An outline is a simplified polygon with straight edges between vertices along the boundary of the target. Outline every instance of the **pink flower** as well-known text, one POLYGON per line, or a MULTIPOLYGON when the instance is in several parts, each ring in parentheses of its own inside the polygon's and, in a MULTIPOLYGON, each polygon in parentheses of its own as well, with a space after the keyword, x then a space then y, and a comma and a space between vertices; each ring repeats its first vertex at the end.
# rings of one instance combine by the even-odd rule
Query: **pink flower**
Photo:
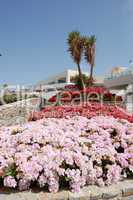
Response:
MULTIPOLYGON (((48 186, 50 192, 58 192, 60 185, 60 180, 64 180, 69 187, 74 192, 79 192, 80 188, 87 184, 96 184, 100 186, 109 185, 117 182, 122 179, 123 174, 126 176, 127 171, 133 171, 133 141, 132 143, 133 135, 133 124, 125 120, 121 120, 108 116, 96 116, 90 119, 82 116, 75 116, 71 117, 57 119, 55 118, 46 118, 33 122, 29 122, 19 127, 16 132, 12 133, 13 127, 0 127, 0 167, 1 177, 6 187, 14 187, 18 186, 20 190, 27 190, 33 182, 37 183, 41 187, 48 186), (13 176, 6 176, 10 173, 13 176)), ((78 112, 82 110, 77 107, 78 112)))
POLYGON ((20 191, 27 190, 29 189, 30 185, 30 181, 25 179, 21 179, 20 181, 19 179, 19 183, 18 186, 19 184, 19 189, 20 191))
POLYGON ((11 176, 6 176, 4 179, 4 186, 7 187, 15 188, 17 185, 17 183, 15 179, 11 176))

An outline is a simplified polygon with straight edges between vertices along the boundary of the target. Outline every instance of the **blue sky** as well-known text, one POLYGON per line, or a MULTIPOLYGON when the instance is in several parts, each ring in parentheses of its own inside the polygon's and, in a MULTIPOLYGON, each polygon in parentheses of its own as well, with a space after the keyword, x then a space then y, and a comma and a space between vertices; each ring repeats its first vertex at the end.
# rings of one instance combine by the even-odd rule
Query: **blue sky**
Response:
MULTIPOLYGON (((67 68, 76 68, 76 66, 73 62, 67 51, 67 45, 66 41, 68 33, 74 30, 79 30, 84 35, 96 34, 97 40, 96 63, 95 74, 102 75, 108 72, 112 67, 117 65, 128 66, 129 60, 133 58, 133 0, 0 0, 0 50, 3 55, 0 59, 0 84, 8 83, 11 84, 28 84, 35 83, 46 78, 55 73, 60 72, 67 68)), ((85 70, 89 70, 89 66, 83 62, 81 67, 85 70)))

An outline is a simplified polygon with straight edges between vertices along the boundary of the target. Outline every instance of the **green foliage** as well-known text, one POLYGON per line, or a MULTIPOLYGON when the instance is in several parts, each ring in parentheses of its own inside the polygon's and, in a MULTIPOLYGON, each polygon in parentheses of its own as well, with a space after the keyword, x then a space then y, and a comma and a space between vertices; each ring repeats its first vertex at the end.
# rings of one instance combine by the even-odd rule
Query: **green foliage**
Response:
POLYGON ((29 96, 26 94, 25 95, 19 94, 18 97, 16 93, 5 93, 3 97, 1 97, 0 101, 0 105, 4 104, 3 103, 4 100, 4 103, 9 104, 9 103, 13 103, 17 101, 19 101, 30 98, 37 98, 37 95, 34 94, 29 96), (2 100, 3 98, 3 102, 2 100))
POLYGON ((8 103, 6 104, 11 103, 18 101, 17 100, 17 95, 15 94, 5 94, 3 98, 5 103, 8 103))
POLYGON ((6 82, 4 85, 3 83, 3 88, 7 88, 8 86, 8 84, 6 82))
POLYGON ((6 168, 5 172, 5 176, 9 176, 16 177, 17 174, 16 169, 16 165, 14 164, 10 166, 11 167, 6 168))
POLYGON ((125 173, 126 173, 128 178, 133 178, 133 172, 127 168, 125 169, 125 173))
POLYGON ((61 189, 69 189, 69 183, 71 180, 71 179, 65 176, 61 176, 59 180, 59 184, 61 189))
MULTIPOLYGON (((77 75, 71 78, 72 83, 73 82, 80 88, 81 88, 82 84, 81 80, 79 76, 80 75, 77 75)), ((86 87, 88 84, 88 76, 84 74, 82 74, 82 78, 85 85, 86 87)))
POLYGON ((33 94, 28 97, 30 98, 35 98, 39 97, 35 94, 33 94))

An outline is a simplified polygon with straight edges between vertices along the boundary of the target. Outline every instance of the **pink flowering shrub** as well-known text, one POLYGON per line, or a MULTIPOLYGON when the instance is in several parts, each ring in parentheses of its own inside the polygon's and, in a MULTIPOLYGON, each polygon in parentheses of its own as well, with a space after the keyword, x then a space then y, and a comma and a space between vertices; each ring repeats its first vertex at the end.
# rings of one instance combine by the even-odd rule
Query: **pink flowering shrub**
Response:
POLYGON ((29 189, 32 184, 35 183, 41 187, 48 187, 50 192, 57 192, 62 185, 68 186, 73 192, 77 192, 85 185, 96 184, 100 186, 109 185, 113 183, 116 183, 123 178, 133 174, 133 124, 125 120, 121 120, 106 116, 98 116, 90 119, 80 116, 74 116, 76 117, 57 119, 53 118, 43 119, 33 122, 27 123, 21 126, 3 127, 0 128, 0 176, 1 184, 7 187, 19 188, 19 190, 24 190, 29 189))

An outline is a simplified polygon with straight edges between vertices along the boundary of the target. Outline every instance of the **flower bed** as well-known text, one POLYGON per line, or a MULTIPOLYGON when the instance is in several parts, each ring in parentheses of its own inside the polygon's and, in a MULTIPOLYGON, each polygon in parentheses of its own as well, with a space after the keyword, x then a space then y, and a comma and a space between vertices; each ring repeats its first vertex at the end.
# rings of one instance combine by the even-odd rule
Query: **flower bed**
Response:
POLYGON ((34 120, 33 121, 43 118, 43 117, 48 118, 60 118, 68 116, 72 116, 70 117, 77 115, 84 116, 88 118, 90 118, 99 115, 112 116, 116 118, 123 119, 125 119, 131 122, 133 122, 133 116, 129 114, 123 109, 119 108, 118 106, 108 105, 97 103, 92 103, 84 106, 83 105, 73 106, 51 106, 47 107, 40 112, 34 112, 30 115, 29 120, 30 121, 34 120))
MULTIPOLYGON (((99 102, 102 98, 104 102, 105 101, 109 101, 112 102, 117 101, 122 102, 122 98, 121 96, 117 96, 114 94, 110 92, 106 88, 102 87, 90 87, 86 88, 83 90, 79 90, 77 87, 77 90, 75 86, 73 90, 70 86, 70 88, 66 88, 65 90, 60 93, 58 93, 58 96, 60 96, 60 100, 62 103, 65 102, 73 102, 71 101, 77 98, 79 98, 83 95, 82 94, 86 95, 87 101, 93 100, 90 99, 94 99, 93 101, 97 101, 99 102)), ((57 99, 57 95, 55 95, 53 96, 49 99, 50 104, 51 103, 52 103, 56 102, 58 98, 57 99)))
POLYGON ((30 122, 22 126, 2 127, 0 129, 0 176, 1 184, 7 187, 17 187, 21 190, 27 190, 33 183, 38 185, 41 187, 48 187, 50 192, 57 192, 61 186, 68 186, 72 191, 77 192, 85 185, 89 185, 96 184, 100 186, 109 185, 117 182, 125 177, 133 174, 133 124, 125 120, 119 120, 112 117, 97 116, 90 119, 80 116, 63 119, 44 119, 34 122, 30 122))

